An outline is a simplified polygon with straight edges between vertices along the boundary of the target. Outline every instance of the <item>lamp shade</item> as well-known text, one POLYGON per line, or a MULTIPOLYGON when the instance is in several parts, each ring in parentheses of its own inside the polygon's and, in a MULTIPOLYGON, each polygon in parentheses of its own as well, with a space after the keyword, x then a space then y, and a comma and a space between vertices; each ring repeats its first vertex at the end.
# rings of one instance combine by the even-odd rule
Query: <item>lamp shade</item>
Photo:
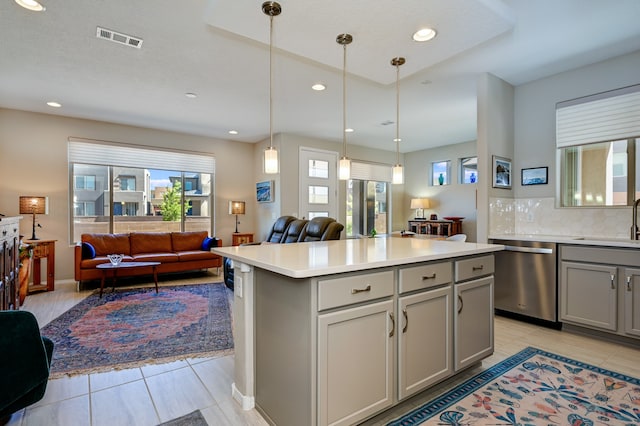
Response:
POLYGON ((245 202, 243 201, 230 201, 229 204, 229 214, 238 215, 244 215, 245 213, 245 202))
POLYGON ((423 209, 428 208, 430 207, 430 203, 428 199, 424 198, 417 198, 411 200, 411 204, 410 208, 413 209, 423 209))
POLYGON ((48 197, 38 196, 19 196, 19 214, 48 214, 48 197))

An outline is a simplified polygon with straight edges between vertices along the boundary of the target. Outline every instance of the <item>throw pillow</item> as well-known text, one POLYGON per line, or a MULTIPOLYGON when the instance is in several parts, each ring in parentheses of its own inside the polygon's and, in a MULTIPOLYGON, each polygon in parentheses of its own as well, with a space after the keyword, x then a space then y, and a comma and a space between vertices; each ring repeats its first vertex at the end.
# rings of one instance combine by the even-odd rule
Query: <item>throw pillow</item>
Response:
POLYGON ((208 237, 207 237, 203 240, 202 244, 201 249, 207 251, 209 251, 214 245, 215 239, 208 237))
POLYGON ((92 244, 91 244, 87 242, 83 242, 82 245, 82 258, 85 259, 92 259, 96 257, 96 253, 95 249, 92 244))

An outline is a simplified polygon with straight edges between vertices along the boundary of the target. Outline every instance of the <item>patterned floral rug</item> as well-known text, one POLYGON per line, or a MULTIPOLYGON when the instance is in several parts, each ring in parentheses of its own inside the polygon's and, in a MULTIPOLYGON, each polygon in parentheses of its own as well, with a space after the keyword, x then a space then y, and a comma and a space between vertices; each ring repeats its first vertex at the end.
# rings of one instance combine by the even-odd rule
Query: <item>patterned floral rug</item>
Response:
POLYGON ((51 367, 52 377, 120 369, 187 358, 224 355, 232 352, 233 344, 230 310, 226 288, 223 283, 161 287, 156 295, 155 288, 125 289, 106 293, 100 298, 97 291, 41 329, 41 333, 54 341, 55 346, 51 367))
POLYGON ((640 380, 534 348, 530 347, 473 377, 432 401, 392 422, 388 426, 431 425, 568 425, 574 426, 615 425, 631 426, 640 424, 640 380))

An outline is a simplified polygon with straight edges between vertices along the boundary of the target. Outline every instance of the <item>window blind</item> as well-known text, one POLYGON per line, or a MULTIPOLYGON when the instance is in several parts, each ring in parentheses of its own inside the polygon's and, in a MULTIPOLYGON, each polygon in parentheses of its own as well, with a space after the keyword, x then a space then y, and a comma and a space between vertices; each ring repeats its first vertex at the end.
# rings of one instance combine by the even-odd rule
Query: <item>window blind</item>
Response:
POLYGON ((358 180, 363 180, 385 182, 392 182, 392 169, 391 165, 368 163, 352 161, 351 168, 351 179, 358 180))
POLYGON ((185 172, 206 173, 215 173, 215 159, 212 155, 172 151, 135 146, 85 140, 70 138, 68 146, 68 158, 70 163, 76 163, 164 170, 177 170, 185 172))
POLYGON ((640 84, 623 88, 556 104, 556 147, 560 148, 593 143, 619 140, 640 136, 640 84))

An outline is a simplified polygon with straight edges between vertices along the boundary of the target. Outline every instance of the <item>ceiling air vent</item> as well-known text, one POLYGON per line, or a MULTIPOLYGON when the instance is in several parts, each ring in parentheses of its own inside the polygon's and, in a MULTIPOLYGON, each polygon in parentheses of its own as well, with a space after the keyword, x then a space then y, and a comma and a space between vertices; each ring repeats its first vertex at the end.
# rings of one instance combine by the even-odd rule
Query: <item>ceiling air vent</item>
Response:
POLYGON ((117 43, 140 49, 142 45, 143 40, 132 36, 110 30, 105 28, 97 27, 96 36, 101 39, 108 40, 117 43))

